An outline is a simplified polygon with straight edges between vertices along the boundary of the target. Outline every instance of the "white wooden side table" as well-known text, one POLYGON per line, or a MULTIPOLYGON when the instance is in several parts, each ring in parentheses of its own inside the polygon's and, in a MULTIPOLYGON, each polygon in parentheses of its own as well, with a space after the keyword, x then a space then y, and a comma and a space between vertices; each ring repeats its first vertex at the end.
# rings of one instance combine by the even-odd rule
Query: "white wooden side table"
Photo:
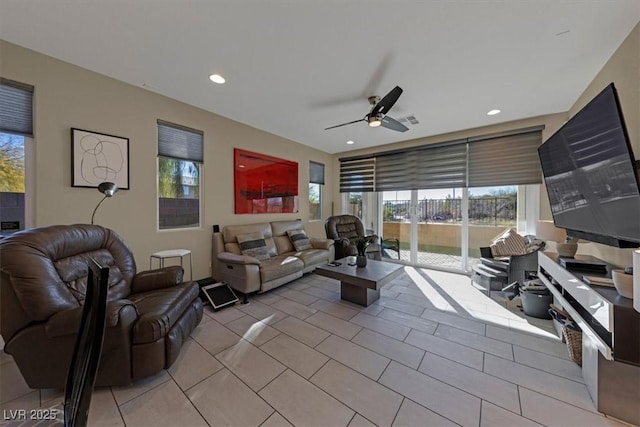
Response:
POLYGON ((185 256, 189 256, 190 274, 190 280, 193 280, 193 276, 191 251, 186 249, 170 249, 156 252, 150 255, 150 269, 152 269, 152 265, 153 259, 158 259, 160 268, 164 268, 165 261, 166 259, 175 258, 180 258, 180 266, 184 268, 183 265, 183 260, 185 256))

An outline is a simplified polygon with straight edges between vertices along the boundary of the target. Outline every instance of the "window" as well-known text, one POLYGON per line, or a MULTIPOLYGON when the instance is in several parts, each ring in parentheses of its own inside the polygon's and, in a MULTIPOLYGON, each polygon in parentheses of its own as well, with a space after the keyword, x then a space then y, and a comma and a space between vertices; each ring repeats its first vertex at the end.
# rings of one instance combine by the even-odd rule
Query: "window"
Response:
POLYGON ((158 218, 159 230, 168 229, 200 227, 200 187, 203 159, 203 132, 158 120, 158 218))
POLYGON ((309 166, 309 220, 322 220, 322 207, 324 179, 324 165, 316 162, 310 161, 309 166))
POLYGON ((33 87, 25 84, 0 78, 0 220, 1 224, 0 233, 7 234, 33 226, 33 201, 31 196, 26 201, 24 196, 33 195, 33 191, 27 191, 33 184, 33 180, 26 176, 27 164, 32 171, 33 157, 32 137, 33 133, 33 87))

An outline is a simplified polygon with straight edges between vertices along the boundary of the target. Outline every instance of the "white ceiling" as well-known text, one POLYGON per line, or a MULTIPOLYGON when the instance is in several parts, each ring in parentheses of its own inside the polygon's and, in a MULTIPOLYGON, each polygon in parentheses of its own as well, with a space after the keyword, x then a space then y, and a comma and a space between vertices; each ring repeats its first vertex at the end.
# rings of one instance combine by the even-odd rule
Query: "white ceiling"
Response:
POLYGON ((567 111, 640 19, 640 0, 224 0, 0 0, 0 38, 158 93, 330 153, 346 151, 545 114, 567 111), (404 134, 381 128, 369 128, 364 122, 328 131, 324 127, 362 118, 369 110, 368 95, 383 96, 397 84, 405 91, 388 115, 397 118, 413 114, 420 122, 404 134), (213 85, 207 77, 216 71, 228 80, 225 85, 213 85), (486 112, 497 107, 503 113, 487 117, 486 112), (349 138, 357 143, 345 145, 349 138))

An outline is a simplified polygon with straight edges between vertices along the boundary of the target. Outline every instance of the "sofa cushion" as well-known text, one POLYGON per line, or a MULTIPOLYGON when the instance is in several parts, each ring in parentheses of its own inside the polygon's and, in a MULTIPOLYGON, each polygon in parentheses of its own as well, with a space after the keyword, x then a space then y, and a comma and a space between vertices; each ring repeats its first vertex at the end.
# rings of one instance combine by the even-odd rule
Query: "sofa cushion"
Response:
POLYGON ((293 245, 296 251, 302 251, 313 248, 310 241, 304 230, 288 230, 287 234, 293 245))
POLYGON ((270 258, 268 249, 262 232, 251 232, 253 233, 239 234, 238 233, 237 238, 242 255, 251 256, 259 260, 267 260, 270 258))
POLYGON ((268 282, 279 278, 300 272, 304 267, 303 261, 296 257, 287 255, 279 255, 261 263, 260 270, 261 279, 262 283, 268 282))
POLYGON ((135 305, 139 313, 139 317, 133 328, 133 342, 137 344, 157 341, 165 336, 192 303, 199 295, 199 288, 196 282, 186 282, 182 284, 167 288, 130 295, 130 299, 135 305))
POLYGON ((306 267, 325 263, 329 261, 329 251, 325 249, 310 249, 296 254, 297 257, 301 259, 306 267))
POLYGON ((502 234, 502 235, 495 239, 490 246, 493 257, 499 257, 515 255, 523 255, 527 253, 526 242, 524 238, 517 233, 515 229, 509 229, 502 234))

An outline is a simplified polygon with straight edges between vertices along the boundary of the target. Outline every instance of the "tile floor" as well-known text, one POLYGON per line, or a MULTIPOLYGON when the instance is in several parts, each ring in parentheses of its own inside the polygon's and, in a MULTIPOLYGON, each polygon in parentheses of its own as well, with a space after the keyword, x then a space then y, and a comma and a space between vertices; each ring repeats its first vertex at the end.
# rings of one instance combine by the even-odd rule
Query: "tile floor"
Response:
MULTIPOLYGON (((483 291, 472 286, 467 276, 405 266, 405 273, 383 289, 381 299, 367 308, 340 301, 338 281, 309 274, 290 284, 252 298, 250 304, 230 306, 216 313, 206 308, 204 319, 183 347, 178 361, 168 370, 128 387, 99 388, 94 392, 89 419, 89 426, 227 425, 232 426, 456 426, 617 426, 622 424, 597 412, 583 382, 580 368, 568 358, 566 347, 557 338, 549 321, 525 317, 514 304, 498 297, 488 298, 483 291)), ((2 353, 0 360, 0 393, 3 423, 21 425, 7 420, 14 409, 61 408, 62 390, 32 390, 27 387, 11 357, 2 353)))

